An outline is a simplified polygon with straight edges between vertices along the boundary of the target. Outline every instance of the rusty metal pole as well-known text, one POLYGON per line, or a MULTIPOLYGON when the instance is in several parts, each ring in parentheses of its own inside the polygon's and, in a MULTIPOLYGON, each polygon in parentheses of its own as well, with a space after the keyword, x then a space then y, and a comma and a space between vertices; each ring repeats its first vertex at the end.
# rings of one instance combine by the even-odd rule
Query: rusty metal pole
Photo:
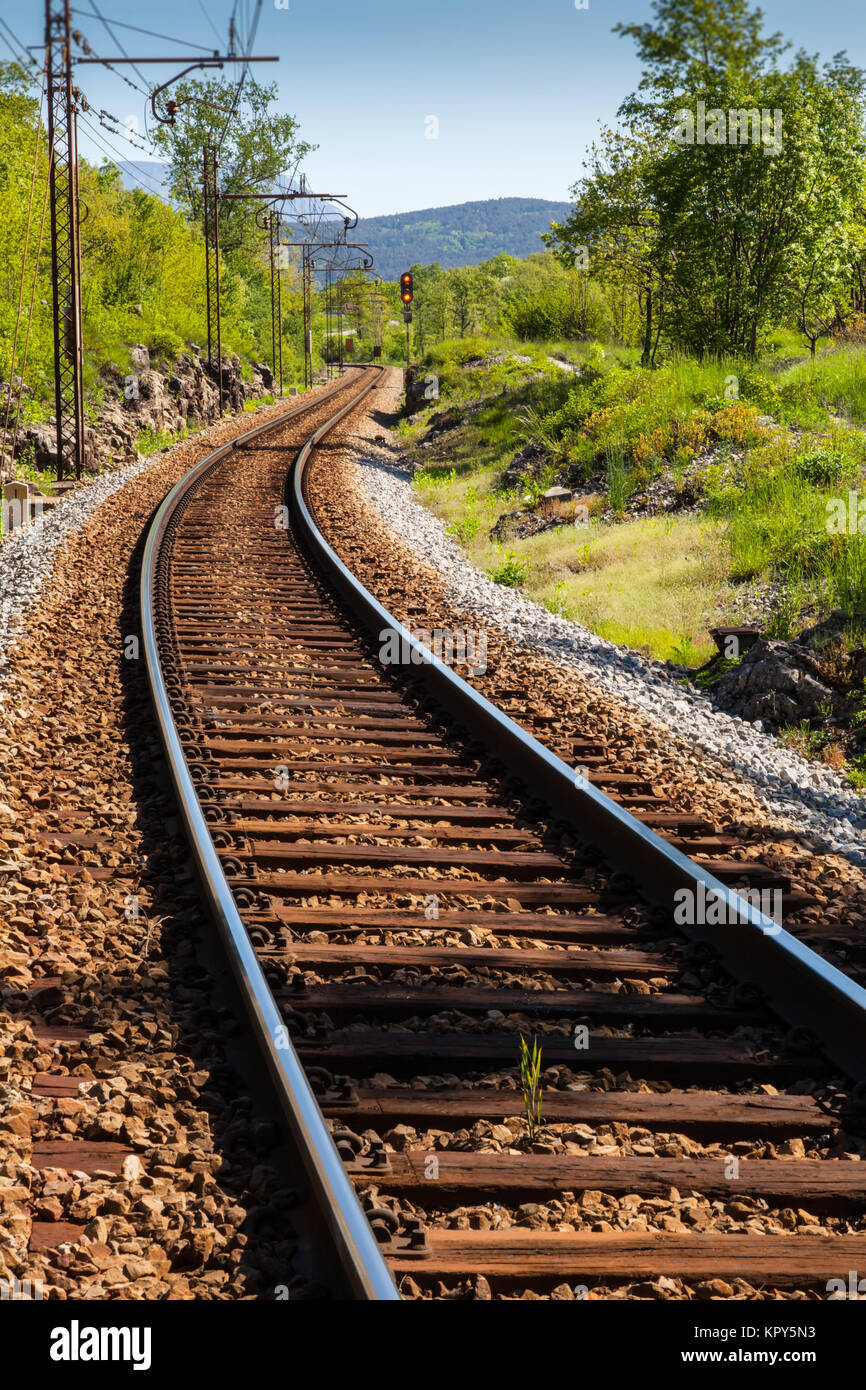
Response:
POLYGON ((311 275, 309 248, 305 245, 302 250, 302 278, 303 300, 304 336, 304 386, 306 390, 312 388, 312 308, 311 275))
POLYGON ((332 376, 331 312, 331 274, 329 266, 325 272, 325 319, 327 350, 326 356, 327 362, 327 379, 330 380, 332 376))
POLYGON ((277 250, 276 281, 277 335, 277 351, 279 367, 279 395, 283 395, 283 362, 282 357, 283 335, 282 301, 281 297, 282 279, 283 245, 280 240, 281 219, 279 213, 276 213, 276 246, 277 250))
POLYGON ((204 191, 206 298, 208 341, 208 365, 211 373, 216 373, 218 392, 218 411, 220 418, 223 413, 223 384, 221 334, 221 307, 219 253, 219 206, 217 150, 213 147, 205 144, 203 169, 204 191), (214 347, 216 351, 216 363, 214 359, 214 347))
POLYGON ((68 463, 80 479, 85 459, 82 360, 83 354, 80 285, 80 239, 77 160, 77 109, 72 80, 71 38, 71 14, 69 0, 46 0, 45 11, 48 103, 47 130, 51 157, 49 167, 52 296, 55 380, 55 419, 58 478, 63 478, 68 463))
POLYGON ((274 239, 275 234, 274 217, 268 217, 269 237, 270 279, 271 314, 272 342, 272 377, 276 382, 277 374, 276 305, 274 239))
POLYGON ((218 164, 215 150, 213 156, 213 205, 214 251, 216 302, 216 324, 218 375, 218 407, 220 418, 223 414, 223 381, 221 331, 221 302, 220 269, 219 224, 218 164))
POLYGON ((205 251, 205 282, 206 304, 207 340, 207 360, 209 369, 212 363, 211 321, 211 278, 209 225, 210 221, 209 206, 209 148, 206 144, 203 148, 203 212, 205 251))

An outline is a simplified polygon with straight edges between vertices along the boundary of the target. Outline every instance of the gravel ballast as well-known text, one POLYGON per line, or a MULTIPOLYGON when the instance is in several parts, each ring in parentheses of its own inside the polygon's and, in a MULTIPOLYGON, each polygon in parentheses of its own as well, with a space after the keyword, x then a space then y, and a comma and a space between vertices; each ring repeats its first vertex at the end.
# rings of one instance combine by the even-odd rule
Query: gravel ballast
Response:
POLYGON ((744 780, 773 814, 805 836, 814 849, 839 853, 858 864, 866 864, 866 809, 862 798, 835 771, 802 758, 757 726, 716 710, 707 697, 681 685, 662 664, 642 657, 628 649, 610 643, 579 624, 554 615, 519 592, 495 583, 471 564, 446 531, 442 522, 425 508, 412 491, 410 474, 403 464, 400 446, 393 435, 389 444, 366 443, 356 460, 365 498, 389 527, 448 582, 448 598, 456 607, 471 609, 481 620, 497 625, 517 644, 540 652, 563 668, 576 670, 595 686, 663 724, 719 762, 719 775, 739 786, 744 780))
MULTIPOLYGON (((81 485, 64 497, 56 508, 46 512, 33 523, 0 542, 0 703, 4 700, 2 675, 5 654, 22 634, 21 625, 29 607, 37 601, 53 570, 57 553, 64 543, 87 525, 99 507, 138 476, 169 459, 188 462, 190 467, 209 450, 238 432, 240 422, 230 417, 188 436, 177 443, 127 466, 83 481, 81 485)), ((271 406, 261 407, 249 418, 251 425, 287 409, 284 401, 271 406)))

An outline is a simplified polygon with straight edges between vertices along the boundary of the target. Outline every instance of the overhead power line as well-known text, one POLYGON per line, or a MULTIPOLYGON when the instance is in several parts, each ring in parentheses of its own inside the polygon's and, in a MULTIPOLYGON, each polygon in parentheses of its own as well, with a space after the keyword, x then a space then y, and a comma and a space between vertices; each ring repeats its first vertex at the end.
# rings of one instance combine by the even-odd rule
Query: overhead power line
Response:
POLYGON ((84 116, 80 116, 87 126, 90 138, 99 146, 111 163, 131 170, 135 170, 142 179, 151 185, 153 192, 158 194, 162 192, 161 186, 157 184, 152 175, 145 170, 136 161, 125 158, 124 152, 115 145, 104 135, 100 131, 95 122, 84 116), (120 156, 121 165, 116 156, 120 156))
MULTIPOLYGON (((206 52, 210 52, 207 46, 166 35, 112 18, 111 25, 123 28, 152 37, 162 39, 191 48, 202 49, 206 52)), ((90 17, 89 12, 72 8, 71 13, 90 17)))
POLYGON ((0 24, 9 36, 9 39, 0 33, 10 50, 17 61, 27 64, 35 64, 36 60, 30 56, 27 50, 14 33, 6 21, 0 17, 0 24), (16 53, 13 47, 13 43, 17 46, 18 52, 16 53), (24 54, 23 58, 19 55, 24 54), (12 43, 8 40, 11 39, 12 43))

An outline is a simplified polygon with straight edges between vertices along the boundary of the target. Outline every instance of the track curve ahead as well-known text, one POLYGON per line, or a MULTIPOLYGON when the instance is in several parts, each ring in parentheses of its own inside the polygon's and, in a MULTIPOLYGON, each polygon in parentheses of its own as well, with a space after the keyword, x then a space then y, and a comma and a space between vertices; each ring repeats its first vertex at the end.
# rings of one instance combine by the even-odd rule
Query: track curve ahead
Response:
POLYGON ((736 889, 689 855, 717 849, 688 818, 653 810, 649 796, 607 777, 629 809, 605 795, 604 752, 589 732, 575 756, 594 770, 590 787, 393 622, 333 553, 316 525, 314 491, 328 486, 327 434, 375 388, 379 369, 366 369, 209 456, 164 501, 149 533, 142 576, 145 652, 160 728, 202 879, 292 1130, 357 1297, 392 1299, 405 1294, 484 1297, 490 1281, 503 1290, 621 1287, 632 1280, 676 1276, 688 1296, 701 1281, 746 1279, 748 1287, 815 1288, 866 1260, 860 1163, 863 1098, 839 1073, 866 1078, 866 993, 736 895, 736 889), (693 928, 683 950, 673 929, 673 892, 716 893, 733 911, 728 926, 693 928), (542 1122, 529 1124, 516 1063, 519 1035, 537 1034, 546 1064, 542 1122), (734 1196, 751 1204, 755 1218, 713 1222, 712 1212, 734 1196), (405 656, 396 667, 380 660, 381 635, 396 630, 405 656))

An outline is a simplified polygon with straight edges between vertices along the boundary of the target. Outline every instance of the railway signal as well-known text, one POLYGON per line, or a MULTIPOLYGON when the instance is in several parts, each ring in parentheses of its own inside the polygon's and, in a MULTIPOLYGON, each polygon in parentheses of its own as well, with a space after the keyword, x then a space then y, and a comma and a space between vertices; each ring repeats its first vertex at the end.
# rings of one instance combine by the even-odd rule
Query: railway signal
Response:
POLYGON ((407 371, 410 365, 410 325, 412 321, 412 313, 411 306, 413 298, 413 278, 411 272, 404 272, 400 278, 400 291, 403 308, 403 315, 406 326, 406 353, 407 371))

